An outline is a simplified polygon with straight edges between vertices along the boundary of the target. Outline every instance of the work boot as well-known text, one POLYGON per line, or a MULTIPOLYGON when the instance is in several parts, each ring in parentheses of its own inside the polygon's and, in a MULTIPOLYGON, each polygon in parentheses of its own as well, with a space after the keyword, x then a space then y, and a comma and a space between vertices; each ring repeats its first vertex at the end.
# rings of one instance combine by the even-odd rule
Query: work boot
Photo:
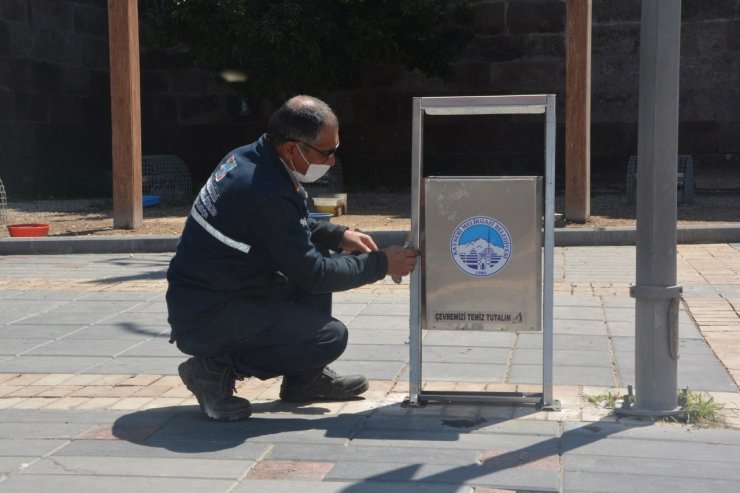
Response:
POLYGON ((179 375, 186 386, 196 397, 202 411, 210 418, 221 421, 235 421, 248 418, 251 414, 251 405, 247 399, 234 396, 236 375, 231 368, 212 359, 200 357, 193 357, 179 365, 179 375))
POLYGON ((294 402, 325 401, 346 400, 354 398, 366 391, 369 387, 367 379, 361 375, 340 376, 328 367, 321 370, 304 374, 284 376, 281 386, 280 397, 283 401, 294 402))

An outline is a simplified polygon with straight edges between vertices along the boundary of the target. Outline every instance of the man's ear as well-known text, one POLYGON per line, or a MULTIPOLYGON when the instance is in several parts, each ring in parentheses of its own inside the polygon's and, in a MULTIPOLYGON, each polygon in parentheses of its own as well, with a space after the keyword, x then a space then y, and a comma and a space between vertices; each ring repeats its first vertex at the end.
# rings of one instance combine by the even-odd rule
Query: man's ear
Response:
POLYGON ((285 160, 293 160, 294 156, 293 155, 295 151, 296 143, 290 141, 286 141, 276 147, 276 152, 279 156, 285 160))

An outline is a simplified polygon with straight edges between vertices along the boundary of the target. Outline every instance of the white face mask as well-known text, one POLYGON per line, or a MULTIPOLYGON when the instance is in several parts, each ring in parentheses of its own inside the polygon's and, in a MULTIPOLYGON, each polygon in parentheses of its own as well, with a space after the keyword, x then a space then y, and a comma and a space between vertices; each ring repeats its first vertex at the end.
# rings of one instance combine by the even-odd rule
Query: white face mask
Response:
POLYGON ((310 163, 305 157, 299 147, 297 148, 308 165, 307 172, 303 174, 295 170, 294 165, 292 172, 297 180, 302 183, 312 183, 324 176, 329 170, 331 166, 327 164, 320 164, 310 163))

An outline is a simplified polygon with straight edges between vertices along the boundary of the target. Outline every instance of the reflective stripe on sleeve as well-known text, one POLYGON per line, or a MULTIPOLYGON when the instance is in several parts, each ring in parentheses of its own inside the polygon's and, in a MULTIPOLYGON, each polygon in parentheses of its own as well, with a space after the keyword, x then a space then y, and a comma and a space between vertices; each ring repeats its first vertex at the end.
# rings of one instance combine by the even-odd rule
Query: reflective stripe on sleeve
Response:
POLYGON ((251 250, 251 246, 245 243, 237 241, 225 235, 216 229, 199 214, 195 208, 192 208, 190 214, 192 218, 212 236, 219 241, 224 244, 237 250, 247 253, 251 250))

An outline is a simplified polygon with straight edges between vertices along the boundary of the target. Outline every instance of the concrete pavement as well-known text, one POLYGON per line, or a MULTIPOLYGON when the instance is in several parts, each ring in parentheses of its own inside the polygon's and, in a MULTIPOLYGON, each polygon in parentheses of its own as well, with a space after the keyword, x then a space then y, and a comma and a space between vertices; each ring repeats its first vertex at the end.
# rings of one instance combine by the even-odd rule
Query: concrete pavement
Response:
MULTIPOLYGON (((556 247, 554 393, 564 406, 561 412, 539 412, 532 407, 471 404, 433 404, 416 409, 400 405, 408 393, 408 283, 396 285, 389 279, 335 296, 334 314, 350 327, 350 346, 334 367, 341 372, 364 372, 372 382, 364 400, 291 406, 277 400, 280 379, 240 381, 238 393, 254 402, 254 416, 241 424, 206 421, 175 373, 182 356, 167 340, 164 275, 171 253, 32 255, 0 256, 0 491, 54 490, 129 491, 151 488, 160 491, 340 492, 653 491, 736 491, 740 466, 740 244, 679 245, 679 283, 685 286, 679 320, 680 346, 679 385, 722 401, 729 428, 701 429, 679 425, 615 418, 606 409, 590 403, 586 397, 624 391, 634 380, 634 303, 627 291, 634 278, 634 246, 556 247)), ((425 333, 423 373, 426 389, 536 391, 541 389, 541 333, 435 332, 425 333)))

